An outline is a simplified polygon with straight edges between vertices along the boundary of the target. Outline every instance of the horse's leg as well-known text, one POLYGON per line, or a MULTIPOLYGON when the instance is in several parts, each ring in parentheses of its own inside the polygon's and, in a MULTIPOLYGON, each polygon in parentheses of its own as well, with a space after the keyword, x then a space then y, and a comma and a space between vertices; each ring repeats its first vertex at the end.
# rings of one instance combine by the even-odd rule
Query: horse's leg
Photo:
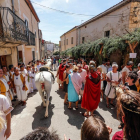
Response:
POLYGON ((44 108, 45 106, 46 108, 46 105, 44 97, 42 90, 41 84, 39 83, 38 82, 39 85, 37 87, 38 90, 42 100, 44 108))
POLYGON ((46 108, 45 117, 48 117, 48 110, 49 102, 50 94, 50 90, 51 89, 47 90, 47 94, 46 103, 46 108))

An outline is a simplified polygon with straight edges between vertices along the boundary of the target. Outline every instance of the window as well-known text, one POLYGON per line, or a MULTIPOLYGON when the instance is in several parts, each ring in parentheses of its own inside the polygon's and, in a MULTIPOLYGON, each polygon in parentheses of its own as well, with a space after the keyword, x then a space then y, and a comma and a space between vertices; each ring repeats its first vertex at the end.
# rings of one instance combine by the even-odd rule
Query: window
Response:
POLYGON ((82 37, 82 43, 86 42, 85 41, 85 37, 82 37))
POLYGON ((71 37, 71 44, 73 44, 73 37, 71 37))
POLYGON ((36 30, 35 32, 35 39, 36 37, 36 30))
POLYGON ((105 31, 105 37, 108 37, 108 39, 110 35, 110 31, 105 31))
POLYGON ((67 46, 68 44, 68 38, 67 40, 67 46))
POLYGON ((28 22, 25 18, 25 24, 28 29, 28 22))
POLYGON ((35 59, 35 51, 32 51, 32 57, 34 61, 35 59))

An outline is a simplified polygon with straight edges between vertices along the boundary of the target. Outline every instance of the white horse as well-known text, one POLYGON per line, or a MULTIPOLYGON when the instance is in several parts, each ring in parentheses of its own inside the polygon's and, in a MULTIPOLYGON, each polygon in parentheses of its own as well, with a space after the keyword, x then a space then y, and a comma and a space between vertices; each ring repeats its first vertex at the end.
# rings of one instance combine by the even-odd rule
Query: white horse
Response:
POLYGON ((38 73, 35 75, 35 80, 36 88, 37 88, 42 99, 43 105, 45 107, 46 107, 45 117, 48 117, 48 111, 49 99, 52 86, 52 80, 53 82, 52 75, 50 72, 46 71, 42 71, 38 73), (45 89, 43 93, 42 88, 41 82, 42 83, 44 83, 44 89, 45 89), (45 100, 45 95, 43 94, 46 94, 46 98, 45 100))

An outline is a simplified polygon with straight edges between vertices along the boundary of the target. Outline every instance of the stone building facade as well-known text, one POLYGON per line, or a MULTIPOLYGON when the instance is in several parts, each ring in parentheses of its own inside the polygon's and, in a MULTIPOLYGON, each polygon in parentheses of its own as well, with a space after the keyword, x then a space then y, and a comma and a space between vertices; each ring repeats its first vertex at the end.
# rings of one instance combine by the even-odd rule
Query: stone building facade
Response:
POLYGON ((33 6, 30 1, 31 0, 1 0, 0 3, 0 28, 1 38, 0 42, 3 42, 3 43, 0 43, 0 46, 7 50, 8 48, 5 47, 10 47, 9 49, 11 49, 11 53, 10 54, 2 53, 1 52, 0 57, 3 57, 5 60, 5 64, 2 62, 1 61, 1 65, 7 65, 12 64, 17 67, 17 63, 20 61, 25 63, 25 65, 27 65, 29 61, 33 60, 34 59, 38 59, 40 58, 39 53, 39 39, 38 30, 39 32, 38 26, 40 21, 37 15, 33 6), (8 46, 4 45, 4 44, 4 41, 7 45, 8 46), (4 22, 4 20, 7 21, 9 22, 4 22), (6 15, 8 12, 8 16, 6 15), (6 30, 5 28, 6 25, 6 30), (6 31, 9 30, 8 32, 6 31))
POLYGON ((65 33, 60 37, 61 39, 61 43, 60 48, 61 46, 61 51, 67 50, 68 49, 77 45, 77 26, 73 28, 72 29, 65 33))
POLYGON ((140 0, 124 0, 110 8, 102 13, 94 17, 87 21, 76 27, 73 28, 76 30, 73 30, 73 29, 65 33, 60 37, 61 39, 61 51, 63 51, 67 49, 78 45, 88 41, 92 41, 105 37, 110 37, 121 36, 136 29, 140 27, 140 0), (73 45, 69 44, 65 44, 64 46, 64 42, 67 42, 67 37, 70 40, 69 34, 76 34, 72 37, 75 41, 75 43, 73 45))

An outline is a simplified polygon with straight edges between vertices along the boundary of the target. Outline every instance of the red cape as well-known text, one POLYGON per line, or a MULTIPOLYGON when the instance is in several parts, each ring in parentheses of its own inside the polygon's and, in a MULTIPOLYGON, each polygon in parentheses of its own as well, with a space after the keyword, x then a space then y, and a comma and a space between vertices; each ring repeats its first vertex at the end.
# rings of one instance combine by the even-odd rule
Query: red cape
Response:
POLYGON ((62 82, 63 80, 63 74, 65 70, 66 66, 65 65, 62 69, 62 63, 59 67, 59 78, 62 82))
MULTIPOLYGON (((96 84, 95 84, 89 79, 89 75, 86 76, 86 81, 84 90, 84 94, 83 95, 81 107, 89 111, 91 111, 96 110, 100 101, 100 92, 101 80, 96 84)), ((96 73, 94 73, 90 75, 94 78, 97 78, 98 76, 98 74, 96 73)))

